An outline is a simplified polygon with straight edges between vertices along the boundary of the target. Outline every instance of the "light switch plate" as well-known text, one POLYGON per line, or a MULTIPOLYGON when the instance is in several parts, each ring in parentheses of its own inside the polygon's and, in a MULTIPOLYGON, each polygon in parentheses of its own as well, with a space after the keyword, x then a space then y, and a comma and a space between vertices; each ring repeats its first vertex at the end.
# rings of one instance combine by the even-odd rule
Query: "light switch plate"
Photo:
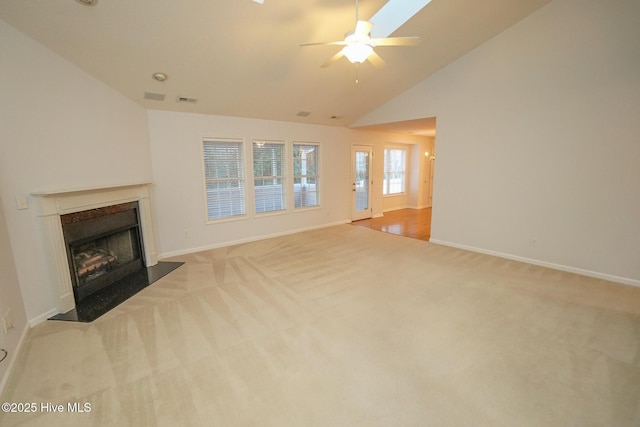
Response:
POLYGON ((18 195, 20 196, 16 196, 16 201, 17 209, 20 210, 24 210, 29 208, 28 202, 26 197, 22 195, 18 195))

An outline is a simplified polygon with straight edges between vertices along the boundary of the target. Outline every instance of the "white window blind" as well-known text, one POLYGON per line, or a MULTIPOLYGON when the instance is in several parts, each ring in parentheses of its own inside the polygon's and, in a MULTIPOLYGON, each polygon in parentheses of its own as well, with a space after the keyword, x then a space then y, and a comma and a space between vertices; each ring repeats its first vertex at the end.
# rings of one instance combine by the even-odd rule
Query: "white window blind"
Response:
POLYGON ((406 159, 406 150, 402 149, 384 149, 384 167, 383 194, 386 195, 405 193, 405 181, 406 159))
POLYGON ((294 188, 294 207, 299 208, 319 206, 319 156, 320 146, 317 144, 309 144, 293 143, 293 150, 294 188))
POLYGON ((286 209, 285 198, 285 144, 281 141, 253 141, 253 148, 254 193, 255 199, 255 209, 256 213, 269 212, 277 211, 286 209))
POLYGON ((245 193, 245 179, 243 153, 243 140, 203 140, 203 150, 208 220, 216 220, 246 214, 245 193))

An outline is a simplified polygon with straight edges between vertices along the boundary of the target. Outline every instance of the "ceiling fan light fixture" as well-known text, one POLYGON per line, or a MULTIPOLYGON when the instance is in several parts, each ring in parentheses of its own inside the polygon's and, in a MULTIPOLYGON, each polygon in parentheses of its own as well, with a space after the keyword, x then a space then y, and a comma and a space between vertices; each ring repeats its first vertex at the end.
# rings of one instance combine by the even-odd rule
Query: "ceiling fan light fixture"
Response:
MULTIPOLYGON (((301 46, 322 45, 339 45, 345 47, 320 66, 326 68, 340 59, 344 56, 352 63, 358 64, 368 60, 376 67, 380 67, 384 66, 384 62, 376 52, 374 52, 374 47, 381 46, 409 46, 418 44, 420 40, 419 37, 395 37, 371 38, 371 31, 373 27, 373 23, 369 21, 361 21, 358 17, 358 0, 356 0, 356 25, 354 29, 346 33, 344 41, 336 41, 316 43, 302 43, 301 46)), ((431 0, 391 0, 387 5, 391 3, 402 3, 424 2, 428 3, 431 0)))
POLYGON ((342 52, 347 58, 351 63, 361 63, 365 61, 373 52, 373 47, 367 44, 356 43, 354 44, 350 44, 344 47, 342 52))

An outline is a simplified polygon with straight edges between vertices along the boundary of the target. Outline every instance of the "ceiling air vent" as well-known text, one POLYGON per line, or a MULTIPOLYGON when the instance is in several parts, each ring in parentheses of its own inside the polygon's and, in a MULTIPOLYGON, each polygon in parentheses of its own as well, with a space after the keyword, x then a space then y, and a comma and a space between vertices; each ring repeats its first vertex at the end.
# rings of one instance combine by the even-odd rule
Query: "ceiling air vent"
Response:
POLYGON ((164 101, 165 97, 165 95, 163 94, 146 92, 144 94, 144 99, 159 101, 164 101))
POLYGON ((177 102, 184 103, 196 103, 197 101, 198 100, 194 98, 182 97, 178 97, 177 102))
POLYGON ((297 113, 297 116, 304 117, 308 117, 311 113, 306 111, 301 111, 297 113))

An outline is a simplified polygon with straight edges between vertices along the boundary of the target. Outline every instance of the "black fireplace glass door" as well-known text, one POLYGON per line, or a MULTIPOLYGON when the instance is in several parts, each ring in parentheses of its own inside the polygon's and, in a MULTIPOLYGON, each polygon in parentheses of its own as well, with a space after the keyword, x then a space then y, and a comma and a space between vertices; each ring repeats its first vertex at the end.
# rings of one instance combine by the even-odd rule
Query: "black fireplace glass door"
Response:
POLYGON ((74 286, 77 300, 81 299, 138 270, 144 266, 140 245, 139 232, 138 226, 128 229, 94 239, 94 240, 70 247, 71 257, 71 263, 73 268, 74 286))

